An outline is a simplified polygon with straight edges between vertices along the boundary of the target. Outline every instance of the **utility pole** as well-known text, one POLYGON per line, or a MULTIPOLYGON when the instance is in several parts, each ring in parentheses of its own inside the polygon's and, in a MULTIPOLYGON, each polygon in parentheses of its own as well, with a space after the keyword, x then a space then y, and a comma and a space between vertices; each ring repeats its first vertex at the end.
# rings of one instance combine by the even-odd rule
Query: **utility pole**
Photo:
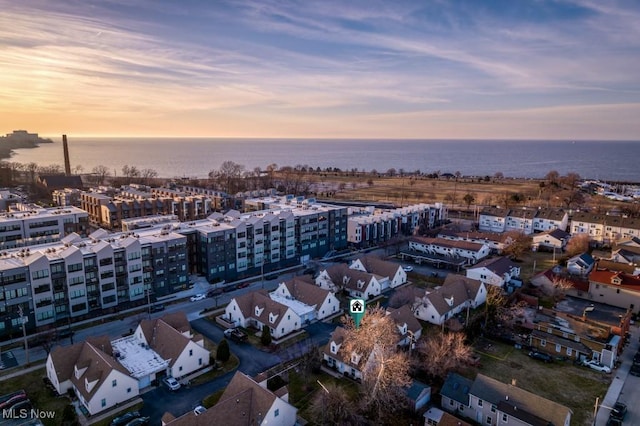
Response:
POLYGON ((29 317, 25 318, 22 306, 23 305, 18 305, 18 309, 20 320, 22 327, 24 343, 26 361, 26 365, 29 365, 29 353, 28 342, 26 333, 26 329, 25 325, 29 317))

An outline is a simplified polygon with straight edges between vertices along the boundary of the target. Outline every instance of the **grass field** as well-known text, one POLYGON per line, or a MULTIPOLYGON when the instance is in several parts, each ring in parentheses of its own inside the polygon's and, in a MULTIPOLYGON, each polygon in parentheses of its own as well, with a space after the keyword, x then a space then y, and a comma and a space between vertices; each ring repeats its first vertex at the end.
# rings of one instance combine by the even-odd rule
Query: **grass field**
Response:
POLYGON ((568 407, 573 411, 571 424, 579 426, 591 425, 593 420, 592 413, 596 397, 603 398, 607 391, 611 379, 609 375, 578 366, 574 366, 570 361, 558 361, 548 364, 528 358, 526 351, 516 349, 509 345, 491 341, 489 347, 486 341, 478 341, 475 348, 482 358, 479 372, 483 374, 509 384, 514 378, 517 386, 531 392, 568 407))

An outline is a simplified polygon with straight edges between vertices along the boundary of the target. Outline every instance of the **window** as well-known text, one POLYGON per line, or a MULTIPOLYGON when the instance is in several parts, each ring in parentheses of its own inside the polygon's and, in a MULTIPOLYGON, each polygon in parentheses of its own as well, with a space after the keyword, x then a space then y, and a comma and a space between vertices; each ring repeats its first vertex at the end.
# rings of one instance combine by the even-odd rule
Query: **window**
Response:
POLYGON ((566 351, 567 355, 570 356, 572 355, 572 348, 570 348, 568 347, 566 351))
POLYGON ((496 405, 493 405, 492 403, 491 408, 491 412, 494 413, 496 412, 496 405))
POLYGON ((112 380, 112 387, 116 387, 117 385, 117 380, 113 379, 115 380, 112 380))
POLYGON ((127 387, 127 393, 131 393, 132 388, 131 390, 130 386, 128 389, 127 387))
POLYGON ((189 356, 193 356, 193 351, 191 348, 189 351, 189 356))
POLYGON ((486 424, 491 425, 492 423, 492 418, 489 416, 487 416, 486 420, 486 424))
POLYGON ((106 399, 103 398, 101 401, 101 405, 102 407, 106 407, 106 399))
POLYGON ((183 370, 183 366, 180 366, 179 369, 179 371, 182 371, 183 370))
POLYGON ((451 406, 454 406, 454 400, 450 399, 449 402, 451 406))
POLYGON ((504 422, 508 422, 508 418, 507 414, 503 413, 502 417, 502 421, 504 422))
POLYGON ((544 347, 546 346, 546 341, 547 340, 543 339, 541 341, 541 346, 544 347))
POLYGON ((278 417, 279 415, 279 409, 275 409, 274 413, 274 417, 278 417))
POLYGON ((560 344, 556 344, 556 352, 559 352, 557 353, 561 352, 562 349, 560 344))
POLYGON ((203 365, 202 364, 202 358, 199 358, 198 363, 199 366, 203 365))
POLYGON ((479 398, 477 405, 478 407, 482 407, 483 405, 483 401, 480 399, 479 398))

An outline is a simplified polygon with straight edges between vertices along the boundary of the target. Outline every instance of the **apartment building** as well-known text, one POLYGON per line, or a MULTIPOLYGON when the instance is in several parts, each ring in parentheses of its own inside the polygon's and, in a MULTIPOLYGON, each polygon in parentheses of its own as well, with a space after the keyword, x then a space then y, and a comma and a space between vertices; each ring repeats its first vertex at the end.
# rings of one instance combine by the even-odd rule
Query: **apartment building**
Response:
POLYGON ((0 214, 0 250, 29 246, 58 241, 66 235, 74 232, 85 236, 88 231, 88 213, 75 207, 56 208, 42 208, 34 205, 17 203, 9 212, 0 214))
POLYGON ((163 296, 187 288, 188 284, 187 251, 187 237, 164 229, 151 229, 135 233, 111 234, 103 230, 96 231, 87 238, 82 238, 77 234, 68 235, 59 242, 5 251, 0 257, 0 308, 5 314, 0 324, 0 335, 18 332, 21 326, 20 312, 28 318, 27 328, 32 329, 62 321, 67 322, 99 315, 146 303, 150 298, 163 296))
POLYGON ((210 198, 205 195, 188 195, 182 192, 159 188, 151 188, 139 186, 127 186, 112 194, 106 192, 81 192, 80 197, 80 204, 82 209, 88 211, 90 223, 107 229, 120 229, 124 220, 134 218, 156 215, 174 215, 183 221, 201 219, 206 217, 213 212, 213 205, 210 198))

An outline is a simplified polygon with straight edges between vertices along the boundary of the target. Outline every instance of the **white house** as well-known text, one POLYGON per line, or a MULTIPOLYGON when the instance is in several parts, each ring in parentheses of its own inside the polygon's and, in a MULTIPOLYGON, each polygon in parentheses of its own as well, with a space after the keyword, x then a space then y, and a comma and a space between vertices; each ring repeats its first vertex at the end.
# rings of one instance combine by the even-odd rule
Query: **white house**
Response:
POLYGON ((367 256, 362 256, 354 260, 350 265, 350 269, 353 269, 374 274, 381 284, 381 289, 383 292, 389 289, 397 287, 407 282, 407 276, 402 266, 396 263, 386 261, 374 256, 371 255, 367 256))
POLYGON ((445 229, 439 232, 437 236, 439 238, 457 241, 466 241, 481 244, 486 244, 490 248, 492 252, 500 254, 508 246, 513 242, 513 238, 508 234, 492 232, 474 231, 459 232, 445 229))
POLYGON ((272 300, 266 291, 261 290, 251 292, 232 298, 225 309, 224 320, 237 326, 248 328, 251 327, 261 330, 265 325, 270 328, 271 336, 276 339, 279 339, 284 336, 302 328, 303 323, 299 315, 291 308, 281 303, 272 300))
POLYGON ((466 277, 478 280, 486 284, 502 287, 507 283, 520 275, 520 268, 507 257, 498 257, 496 258, 488 259, 473 266, 468 268, 466 272, 466 277))
POLYGON ((532 236, 532 249, 536 251, 542 249, 562 251, 566 245, 570 237, 568 233, 559 229, 553 229, 553 230, 537 233, 532 236))
POLYGON ((512 209, 510 210, 505 222, 505 232, 512 231, 523 232, 526 236, 534 232, 534 219, 538 211, 524 208, 523 208, 521 209, 512 209))
POLYGON ((328 367, 334 369, 339 373, 357 380, 362 380, 363 375, 362 373, 365 369, 367 365, 372 359, 372 354, 359 354, 354 352, 349 353, 342 347, 346 334, 345 329, 341 327, 337 327, 332 334, 328 342, 323 349, 323 359, 328 367))
POLYGON ((275 393, 261 386, 251 378, 238 371, 227 386, 217 404, 198 415, 191 411, 180 417, 176 418, 168 412, 162 418, 162 426, 200 426, 223 425, 252 425, 265 426, 269 425, 292 426, 297 425, 297 409, 287 402, 287 398, 283 396, 277 391, 275 393))
POLYGON ((202 336, 193 334, 187 318, 183 311, 172 314, 168 314, 158 319, 141 321, 134 334, 138 341, 144 344, 157 353, 160 357, 168 362, 167 375, 174 377, 182 377, 209 365, 210 357, 210 352, 204 348, 204 341, 202 336))
POLYGON ((47 375, 57 389, 58 393, 63 394, 70 389, 73 389, 78 399, 92 416, 139 395, 138 381, 130 376, 128 372, 113 356, 108 338, 103 338, 92 339, 69 346, 58 346, 49 354, 46 365, 47 375))
POLYGON ((398 346, 406 347, 410 345, 415 349, 415 343, 421 338, 422 326, 416 318, 408 305, 405 305, 397 309, 387 308, 386 314, 392 318, 397 328, 399 336, 398 346))
POLYGON ((454 274, 448 274, 443 285, 432 291, 417 290, 414 306, 414 314, 417 318, 434 324, 441 325, 446 321, 468 308, 475 308, 483 304, 486 300, 486 295, 487 291, 485 286, 481 281, 454 274))
POLYGON ((444 256, 464 258, 467 264, 474 264, 486 257, 490 254, 490 249, 486 244, 482 244, 465 241, 455 241, 439 238, 413 237, 409 239, 409 249, 424 253, 433 254, 444 256))
POLYGON ((341 264, 337 264, 321 271, 315 280, 316 284, 322 288, 329 289, 333 291, 337 291, 341 289, 347 292, 351 298, 362 298, 366 300, 373 298, 381 294, 382 286, 380 283, 380 276, 354 269, 350 269, 347 265, 341 264))
POLYGON ((582 254, 575 256, 571 258, 567 261, 567 270, 570 274, 577 275, 586 276, 593 268, 595 264, 595 259, 588 253, 582 253, 582 254))
POLYGON ((278 301, 285 299, 284 304, 287 300, 296 301, 311 308, 308 312, 300 316, 303 325, 315 320, 321 320, 330 316, 341 312, 340 303, 333 292, 328 290, 323 289, 314 284, 313 280, 307 281, 302 277, 295 277, 290 280, 280 283, 277 289, 269 295, 271 298, 278 301))

